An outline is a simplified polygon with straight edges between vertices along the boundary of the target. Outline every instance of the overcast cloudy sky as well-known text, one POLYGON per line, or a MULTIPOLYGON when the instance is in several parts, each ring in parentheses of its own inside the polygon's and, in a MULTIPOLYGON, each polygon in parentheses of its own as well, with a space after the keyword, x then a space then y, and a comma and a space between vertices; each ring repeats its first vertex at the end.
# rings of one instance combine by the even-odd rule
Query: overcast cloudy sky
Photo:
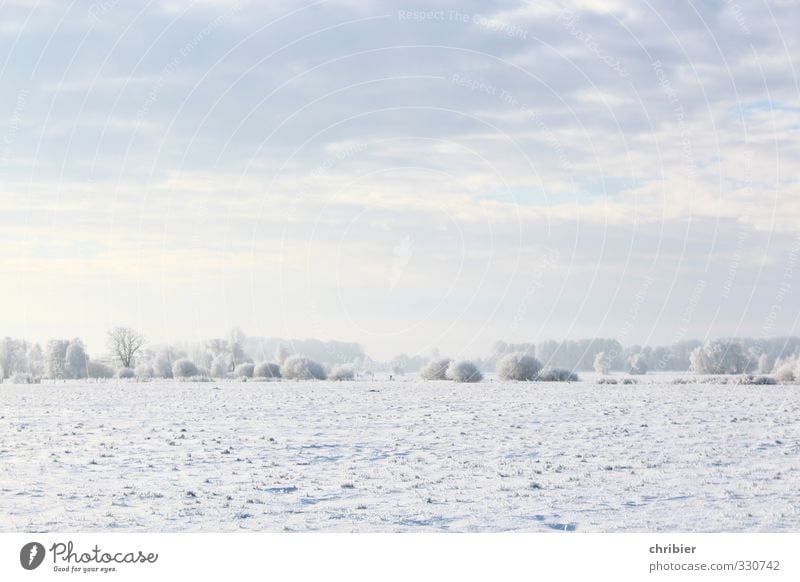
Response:
POLYGON ((495 340, 535 341, 547 338, 615 337, 627 344, 734 335, 773 336, 797 332, 800 309, 799 47, 800 9, 791 0, 652 2, 577 0, 529 2, 237 1, 218 0, 161 2, 0 0, 0 272, 2 276, 2 334, 37 339, 81 335, 97 352, 106 328, 117 323, 135 326, 156 342, 218 337, 235 324, 251 334, 360 341, 377 358, 438 348, 451 354, 483 353, 495 340))

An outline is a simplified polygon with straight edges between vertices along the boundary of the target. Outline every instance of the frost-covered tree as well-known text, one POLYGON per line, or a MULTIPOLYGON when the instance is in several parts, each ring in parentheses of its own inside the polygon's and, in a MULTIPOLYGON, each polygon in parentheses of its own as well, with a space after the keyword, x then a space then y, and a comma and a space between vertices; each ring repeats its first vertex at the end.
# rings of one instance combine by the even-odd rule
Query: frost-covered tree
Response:
POLYGON ((695 349, 691 352, 690 359, 692 370, 699 374, 742 374, 747 371, 748 359, 740 343, 731 341, 715 340, 695 349))
POLYGON ((0 380, 7 378, 19 373, 27 373, 27 343, 7 337, 0 341, 0 380))
POLYGON ((796 356, 778 360, 775 365, 773 372, 776 376, 777 380, 784 382, 789 382, 800 381, 800 357, 796 356))
POLYGON ((254 372, 254 376, 260 378, 281 378, 280 366, 274 363, 270 362, 262 362, 255 366, 254 372))
POLYGON ((447 370, 452 361, 450 358, 433 358, 421 369, 420 374, 421 378, 428 380, 447 380, 447 370))
POLYGON ((355 377, 355 373, 353 367, 350 365, 345 364, 343 365, 336 365, 331 371, 328 375, 328 379, 334 381, 352 381, 355 377))
POLYGON ((452 361, 446 371, 447 378, 455 382, 466 383, 480 382, 483 378, 482 374, 476 365, 472 362, 468 360, 452 361))
POLYGON ((41 347, 39 344, 35 344, 28 347, 26 357, 27 371, 30 376, 34 378, 41 378, 44 374, 45 370, 44 361, 44 355, 41 347))
POLYGON ((160 348, 153 354, 152 365, 154 373, 154 377, 163 378, 173 378, 173 367, 175 362, 186 357, 186 354, 169 346, 165 346, 160 348))
POLYGON ((215 357, 212 362, 210 368, 210 376, 213 378, 225 378, 230 370, 229 356, 221 354, 215 357))
POLYGON ((186 358, 181 358, 174 363, 172 369, 172 376, 175 378, 190 378, 198 375, 199 371, 196 365, 190 360, 186 358))
POLYGON ((533 356, 523 352, 514 352, 503 357, 497 364, 496 370, 500 379, 510 381, 534 381, 542 368, 541 362, 533 356))
POLYGON ((70 342, 67 340, 50 340, 47 345, 45 357, 45 363, 47 376, 53 379, 62 379, 67 377, 65 368, 66 352, 70 342))
POLYGON ((767 374, 771 372, 772 366, 769 355, 765 353, 763 353, 758 356, 757 365, 757 370, 756 370, 758 374, 767 374))
POLYGON ((544 382, 575 382, 579 381, 578 375, 568 370, 556 368, 547 368, 540 371, 538 375, 537 380, 544 382))
POLYGON ((87 366, 89 358, 86 353, 84 343, 79 339, 75 337, 68 345, 65 354, 65 370, 67 378, 78 379, 82 379, 87 377, 87 366))
POLYGON ((108 348, 113 358, 123 367, 128 368, 132 368, 135 363, 135 357, 145 345, 145 338, 133 329, 126 327, 115 327, 107 332, 107 338, 108 348))
POLYGON ((642 375, 646 374, 648 369, 647 364, 647 360, 643 353, 637 353, 630 356, 628 360, 629 373, 632 375, 642 375))
POLYGON ((274 357, 279 366, 283 366, 287 359, 293 355, 290 349, 287 345, 283 343, 279 343, 276 348, 274 357))
POLYGON ((319 363, 307 357, 296 355, 287 358, 281 368, 281 374, 283 378, 290 379, 299 379, 303 380, 314 379, 318 379, 322 380, 326 378, 326 373, 324 367, 319 363))
POLYGON ((131 379, 136 377, 135 371, 133 369, 124 367, 117 370, 116 377, 120 379, 131 379))
POLYGON ((604 375, 608 373, 610 369, 611 365, 611 359, 606 352, 600 352, 596 354, 593 365, 594 370, 598 373, 604 375))
POLYGON ((114 377, 114 369, 111 367, 101 362, 90 360, 86 367, 88 378, 95 379, 106 379, 114 377))
POLYGON ((235 376, 241 378, 252 378, 254 374, 254 370, 255 366, 251 363, 243 363, 236 366, 235 371, 235 376))

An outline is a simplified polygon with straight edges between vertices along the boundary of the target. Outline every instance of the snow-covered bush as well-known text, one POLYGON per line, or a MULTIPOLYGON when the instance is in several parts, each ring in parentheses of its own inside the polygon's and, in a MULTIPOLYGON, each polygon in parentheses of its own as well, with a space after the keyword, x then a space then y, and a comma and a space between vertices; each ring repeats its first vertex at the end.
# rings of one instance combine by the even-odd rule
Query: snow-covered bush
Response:
POLYGON ((496 368, 499 378, 503 380, 524 381, 535 381, 542 368, 542 364, 539 360, 532 356, 523 352, 516 352, 504 356, 498 363, 496 368))
POLYGON ((175 363, 182 358, 177 358, 171 349, 167 348, 157 352, 153 363, 154 376, 161 378, 173 378, 173 368, 175 363))
POLYGON ((694 371, 698 374, 742 374, 746 372, 748 359, 740 343, 720 340, 714 340, 694 349, 689 357, 694 371))
POLYGON ((281 343, 276 346, 275 355, 275 361, 282 367, 286 362, 292 355, 292 352, 288 346, 282 343, 281 343))
POLYGON ((336 365, 333 369, 328 375, 328 380, 339 381, 347 381, 354 380, 355 374, 353 367, 350 365, 336 365))
POLYGON ((254 371, 254 376, 260 378, 281 378, 280 367, 278 364, 269 362, 264 362, 255 366, 254 371))
POLYGON ((210 376, 214 378, 225 378, 229 371, 229 362, 227 356, 221 355, 214 358, 211 365, 210 370, 210 376))
POLYGON ((420 371, 421 378, 427 380, 446 380, 447 378, 446 374, 448 368, 452 361, 450 358, 434 358, 427 363, 420 371))
POLYGON ((547 368, 539 372, 537 379, 544 382, 574 382, 579 381, 578 375, 568 370, 556 368, 547 368))
POLYGON ((776 362, 773 372, 778 380, 782 382, 800 382, 800 354, 786 359, 781 359, 776 362))
POLYGON ((135 369, 135 376, 140 379, 152 379, 155 375, 154 370, 152 366, 147 364, 138 364, 135 369))
POLYGON ((744 375, 731 377, 724 383, 735 385, 772 385, 777 384, 777 380, 769 376, 756 376, 745 374, 744 375))
POLYGON ((743 374, 746 370, 748 359, 740 343, 727 341, 716 340, 707 343, 703 346, 695 348, 690 355, 691 368, 698 374, 743 374))
POLYGON ((798 360, 792 358, 784 360, 779 360, 775 366, 774 372, 778 380, 784 382, 793 382, 796 378, 795 373, 798 366, 798 360))
POLYGON ((629 371, 630 375, 643 375, 647 373, 647 360, 643 353, 638 353, 631 356, 628 361, 629 371))
POLYGON ((251 363, 243 363, 236 366, 234 373, 236 377, 241 378, 252 378, 254 374, 255 365, 251 363))
POLYGON ((318 379, 322 380, 326 378, 326 372, 323 366, 319 363, 307 357, 296 355, 287 358, 281 368, 281 374, 283 378, 304 380, 313 379, 318 379))
POLYGON ((451 362, 446 372, 447 378, 455 382, 480 382, 483 378, 482 374, 475 364, 472 361, 465 360, 451 362))
POLYGON ((136 376, 134 370, 128 367, 122 367, 116 372, 116 377, 120 379, 130 379, 136 376))
POLYGON ((90 360, 87 365, 88 377, 92 379, 104 379, 113 378, 115 373, 113 368, 101 362, 93 361, 90 360))
POLYGON ((594 371, 602 375, 606 374, 610 371, 611 363, 611 357, 605 352, 600 352, 596 354, 593 365, 594 371))
POLYGON ((197 366, 190 360, 186 358, 181 358, 174 363, 172 367, 172 376, 175 378, 181 378, 185 379, 200 375, 197 366))

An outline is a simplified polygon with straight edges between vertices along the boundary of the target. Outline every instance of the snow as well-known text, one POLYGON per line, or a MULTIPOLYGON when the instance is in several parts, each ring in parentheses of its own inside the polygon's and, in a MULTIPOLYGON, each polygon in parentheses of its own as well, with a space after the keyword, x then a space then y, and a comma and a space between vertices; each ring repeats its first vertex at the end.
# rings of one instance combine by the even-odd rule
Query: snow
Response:
POLYGON ((800 531, 800 407, 797 386, 672 385, 659 378, 635 385, 596 385, 590 382, 521 384, 487 381, 477 384, 414 381, 298 382, 71 382, 33 386, 0 384, 0 531, 229 531, 717 531, 800 531))

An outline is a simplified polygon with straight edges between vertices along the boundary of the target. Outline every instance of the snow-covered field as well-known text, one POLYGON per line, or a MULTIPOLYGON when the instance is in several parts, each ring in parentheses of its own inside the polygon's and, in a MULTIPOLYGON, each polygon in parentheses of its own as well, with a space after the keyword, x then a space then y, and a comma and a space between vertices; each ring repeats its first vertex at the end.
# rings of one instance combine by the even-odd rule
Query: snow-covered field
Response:
POLYGON ((0 385, 0 531, 326 531, 800 531, 800 386, 741 386, 646 384, 632 385, 482 383, 471 385, 436 382, 131 383, 116 381, 100 384, 65 383, 36 386, 0 385))

